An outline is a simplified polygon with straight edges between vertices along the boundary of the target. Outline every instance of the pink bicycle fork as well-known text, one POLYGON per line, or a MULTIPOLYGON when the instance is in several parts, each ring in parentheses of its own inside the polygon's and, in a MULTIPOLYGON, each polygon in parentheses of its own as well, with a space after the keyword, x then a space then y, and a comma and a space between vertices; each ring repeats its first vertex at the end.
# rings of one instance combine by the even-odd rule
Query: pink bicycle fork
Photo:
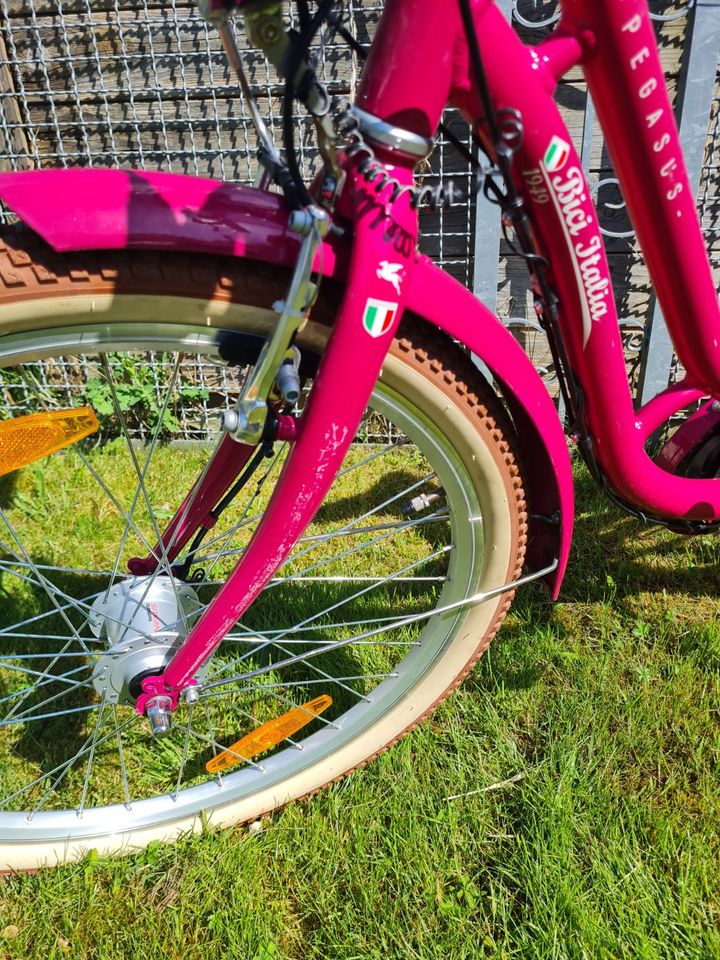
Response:
MULTIPOLYGON (((404 300, 403 293, 417 261, 417 214, 404 197, 394 204, 376 201, 361 176, 350 170, 346 190, 354 215, 355 228, 347 291, 286 462, 262 521, 243 554, 242 559, 160 676, 144 678, 136 709, 141 713, 163 701, 174 707, 180 694, 289 555, 330 488, 359 425, 402 314, 404 300), (379 329, 367 323, 368 311, 384 304, 388 311, 388 321, 379 329), (400 291, 378 272, 378 263, 392 260, 400 291)), ((393 174, 401 183, 412 184, 412 164, 394 167, 393 174)), ((216 487, 227 486, 229 461, 224 461, 215 477, 216 487)), ((187 525, 180 510, 175 522, 175 533, 186 535, 180 528, 187 525)), ((237 455, 240 464, 248 461, 248 447, 240 444, 237 455)), ((219 451, 224 459, 233 453, 224 440, 219 451)), ((198 495, 198 515, 208 501, 207 496, 198 495)))

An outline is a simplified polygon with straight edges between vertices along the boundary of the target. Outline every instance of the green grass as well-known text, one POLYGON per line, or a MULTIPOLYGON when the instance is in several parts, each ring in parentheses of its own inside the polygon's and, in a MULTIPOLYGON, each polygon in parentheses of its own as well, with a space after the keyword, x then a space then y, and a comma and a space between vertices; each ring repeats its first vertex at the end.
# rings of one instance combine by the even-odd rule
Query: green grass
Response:
MULTIPOLYGON (((0 728, 0 797, 5 797, 28 785, 16 808, 75 809, 86 789, 88 806, 123 802, 122 760, 133 800, 175 790, 180 764, 184 788, 208 780, 204 765, 214 752, 209 741, 183 734, 180 723, 170 739, 154 744, 140 723, 123 733, 125 756, 121 759, 112 730, 115 712, 97 710, 99 698, 92 687, 43 682, 18 708, 37 713, 73 709, 74 713, 30 724, 15 724, 0 728), (93 734, 96 722, 102 740, 92 755, 92 777, 88 782, 82 757, 53 784, 50 773, 77 752, 93 734)), ((87 468, 75 450, 38 462, 19 472, 4 498, 8 517, 22 542, 21 548, 7 532, 0 560, 25 549, 42 571, 60 567, 46 574, 65 595, 79 599, 103 590, 109 581, 92 570, 112 570, 125 523, 96 480, 97 475, 112 483, 115 500, 127 506, 133 502, 138 479, 125 443, 95 444, 86 444, 87 468)), ((431 472, 428 463, 415 448, 369 450, 361 445, 350 450, 344 466, 362 465, 339 478, 293 561, 283 567, 282 576, 306 570, 321 576, 387 576, 446 545, 449 535, 445 522, 404 530, 371 530, 372 524, 396 524, 401 514, 395 502, 360 524, 357 532, 334 540, 313 539, 353 520, 431 472), (365 463, 372 452, 384 455, 365 463)), ((267 674, 222 699, 207 700, 194 712, 193 729, 219 744, 228 746, 252 728, 322 694, 332 694, 332 708, 304 730, 304 736, 339 716, 378 683, 371 677, 390 672, 408 648, 367 644, 324 653, 313 660, 314 673, 300 665, 267 674), (282 696, 261 684, 276 684, 280 679, 298 684, 282 696), (327 682, 326 676, 354 678, 341 686, 327 682)), ((302 642, 350 638, 360 628, 324 629, 341 619, 357 622, 431 608, 437 584, 385 585, 337 606, 358 589, 358 584, 332 581, 272 585, 241 620, 244 628, 263 630, 284 629, 329 607, 331 612, 314 620, 312 633, 299 634, 273 653, 275 661, 300 652, 302 642)), ((14 632, 2 638, 4 659, 0 666, 0 701, 7 712, 28 687, 28 676, 19 668, 46 669, 69 633, 67 620, 56 614, 44 590, 0 568, 0 627, 14 632), (15 623, 49 612, 32 626, 33 639, 14 639, 15 623), (7 662, 12 655, 31 653, 39 660, 7 662)), ((203 467, 207 450, 158 446, 144 484, 157 516, 168 519, 203 467)), ((270 498, 282 461, 260 469, 210 534, 215 539, 239 518, 257 515, 270 498)), ((267 667, 271 651, 253 652, 230 639, 215 655, 210 672, 227 663, 229 677, 243 670, 267 667), (240 654, 250 656, 233 668, 240 654)), ((56 670, 78 667, 73 679, 85 680, 92 666, 77 641, 70 640, 71 648, 56 670)), ((139 497, 133 519, 149 545, 157 542, 143 497, 139 497)), ((129 557, 148 552, 133 531, 125 541, 119 569, 124 570, 129 557)), ((425 576, 445 574, 446 555, 416 569, 425 576)), ((225 578, 238 560, 236 555, 218 562, 210 579, 225 578)), ((119 706, 116 719, 121 726, 136 718, 131 706, 119 706)), ((394 640, 415 640, 420 626, 394 631, 394 640)), ((233 546, 245 546, 254 528, 254 522, 235 535, 233 546)), ((86 636, 85 617, 70 610, 65 616, 86 636)), ((210 600, 217 586, 196 587, 202 600, 210 600)), ((92 638, 90 650, 98 650, 98 641, 92 638)), ((425 489, 438 487, 433 479, 425 489)))
POLYGON ((190 839, 115 862, 96 859, 28 877, 6 878, 0 888, 0 958, 241 958, 245 960, 375 960, 509 958, 713 958, 720 957, 718 835, 720 816, 720 634, 717 538, 690 540, 641 526, 596 497, 584 472, 579 473, 578 533, 561 603, 551 606, 540 589, 527 589, 518 599, 498 639, 472 676, 425 725, 368 767, 310 801, 294 804, 255 831, 243 828, 190 839))

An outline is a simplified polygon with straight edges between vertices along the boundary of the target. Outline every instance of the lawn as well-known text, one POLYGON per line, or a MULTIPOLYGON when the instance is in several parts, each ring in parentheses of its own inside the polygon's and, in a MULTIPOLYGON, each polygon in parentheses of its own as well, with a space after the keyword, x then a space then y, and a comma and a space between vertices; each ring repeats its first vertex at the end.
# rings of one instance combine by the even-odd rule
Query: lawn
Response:
POLYGON ((191 839, 111 862, 93 856, 73 866, 0 881, 0 958, 240 958, 244 960, 376 960, 508 958, 710 958, 720 956, 719 777, 720 640, 717 538, 691 540, 640 525, 597 497, 585 472, 578 470, 578 532, 561 602, 552 606, 539 587, 524 590, 490 651, 465 684, 419 729, 371 765, 310 801, 294 804, 265 823, 191 839))

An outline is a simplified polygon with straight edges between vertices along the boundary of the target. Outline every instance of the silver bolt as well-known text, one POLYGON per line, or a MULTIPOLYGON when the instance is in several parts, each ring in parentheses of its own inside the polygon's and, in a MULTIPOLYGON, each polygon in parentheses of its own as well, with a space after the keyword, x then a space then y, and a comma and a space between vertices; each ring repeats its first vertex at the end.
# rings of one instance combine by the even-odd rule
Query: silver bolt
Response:
POLYGON ((146 709, 146 714, 150 725, 151 731, 155 737, 161 738, 166 736, 170 733, 172 724, 172 715, 171 711, 172 703, 171 698, 167 696, 155 696, 149 700, 146 709))
POLYGON ((239 425, 239 417, 236 410, 228 410, 223 413, 222 420, 222 431, 230 433, 234 433, 237 429, 239 425))
POLYGON ((711 408, 712 412, 720 412, 720 401, 716 400, 711 404, 711 408))
POLYGON ((311 213, 306 210, 293 210, 290 215, 288 224, 290 229, 294 232, 303 236, 309 235, 314 225, 315 221, 311 213))
POLYGON ((182 690, 181 697, 186 704, 191 705, 197 703, 200 697, 200 689, 195 683, 182 690))

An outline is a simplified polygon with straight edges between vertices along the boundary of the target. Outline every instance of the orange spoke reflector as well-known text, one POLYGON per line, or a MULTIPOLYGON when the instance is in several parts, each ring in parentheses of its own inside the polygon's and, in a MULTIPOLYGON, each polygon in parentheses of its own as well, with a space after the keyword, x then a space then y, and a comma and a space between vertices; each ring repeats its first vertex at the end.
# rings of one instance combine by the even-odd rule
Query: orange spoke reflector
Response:
POLYGON ((322 695, 262 725, 207 762, 206 770, 211 773, 218 773, 268 750, 304 727, 328 708, 333 702, 329 695, 322 695))
POLYGON ((89 406, 75 409, 60 411, 51 411, 23 416, 0 422, 0 476, 7 474, 68 446, 94 433, 98 429, 99 424, 94 412, 89 406))

